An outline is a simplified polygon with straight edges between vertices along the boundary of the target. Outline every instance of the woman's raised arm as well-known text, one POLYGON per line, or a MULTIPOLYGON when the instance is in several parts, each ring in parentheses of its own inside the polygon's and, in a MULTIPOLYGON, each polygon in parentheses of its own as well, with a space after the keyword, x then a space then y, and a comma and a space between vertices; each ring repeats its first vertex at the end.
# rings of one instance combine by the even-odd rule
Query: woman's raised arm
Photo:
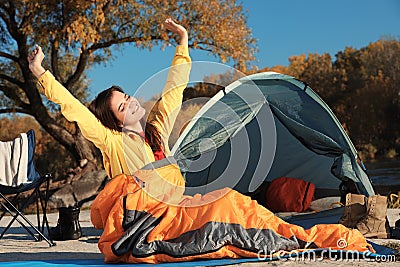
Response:
POLYGON ((35 77, 38 78, 40 84, 44 90, 44 93, 49 100, 60 105, 62 113, 67 120, 77 122, 80 129, 85 138, 94 143, 99 149, 103 150, 106 144, 105 143, 106 137, 111 131, 104 127, 94 115, 60 83, 55 79, 53 75, 42 66, 42 62, 44 58, 44 54, 40 46, 36 45, 35 49, 28 55, 29 68, 35 77))
POLYGON ((168 75, 166 83, 163 89, 161 98, 155 107, 157 109, 155 113, 155 118, 150 118, 151 121, 159 130, 165 147, 168 151, 168 139, 177 116, 181 107, 183 96, 183 92, 186 87, 189 80, 189 76, 191 67, 191 59, 188 50, 188 35, 187 31, 183 26, 176 23, 171 19, 167 19, 163 24, 165 28, 179 35, 180 40, 179 44, 176 48, 176 50, 168 75))

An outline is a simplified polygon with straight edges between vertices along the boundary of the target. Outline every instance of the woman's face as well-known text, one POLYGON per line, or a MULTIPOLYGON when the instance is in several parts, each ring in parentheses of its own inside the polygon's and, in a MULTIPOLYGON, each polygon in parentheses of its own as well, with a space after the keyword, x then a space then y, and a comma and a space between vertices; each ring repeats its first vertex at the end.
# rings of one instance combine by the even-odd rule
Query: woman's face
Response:
POLYGON ((135 127, 139 123, 141 118, 145 115, 145 108, 141 107, 137 99, 126 94, 122 93, 118 91, 113 91, 110 100, 110 106, 112 111, 119 122, 121 127, 135 127))

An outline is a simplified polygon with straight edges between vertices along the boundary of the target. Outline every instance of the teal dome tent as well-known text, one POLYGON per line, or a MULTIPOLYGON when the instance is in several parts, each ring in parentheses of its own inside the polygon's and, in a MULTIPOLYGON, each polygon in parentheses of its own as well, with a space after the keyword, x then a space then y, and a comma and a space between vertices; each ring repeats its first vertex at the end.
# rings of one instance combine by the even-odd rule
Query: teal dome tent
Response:
POLYGON ((331 196, 340 196, 341 190, 351 183, 359 193, 368 196, 375 194, 370 180, 357 157, 357 151, 339 121, 324 101, 305 83, 289 76, 272 72, 267 72, 251 75, 237 80, 219 92, 205 104, 190 122, 174 145, 172 151, 186 180, 186 194, 205 193, 225 187, 231 187, 244 194, 250 194, 258 189, 263 182, 270 182, 279 177, 292 177, 315 183, 315 199, 331 196))

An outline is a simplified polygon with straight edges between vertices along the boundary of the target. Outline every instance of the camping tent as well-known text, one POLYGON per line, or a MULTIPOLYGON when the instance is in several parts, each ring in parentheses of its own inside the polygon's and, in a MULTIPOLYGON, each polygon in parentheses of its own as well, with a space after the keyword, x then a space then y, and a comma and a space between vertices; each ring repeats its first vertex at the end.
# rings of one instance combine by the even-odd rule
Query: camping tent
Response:
POLYGON ((186 194, 205 193, 225 187, 231 187, 245 194, 255 191, 263 181, 270 181, 279 177, 290 177, 302 179, 314 183, 316 189, 315 198, 340 195, 339 187, 342 182, 353 181, 358 192, 367 196, 375 194, 369 178, 357 161, 357 152, 345 131, 327 104, 305 83, 289 76, 272 72, 264 72, 241 78, 223 89, 207 102, 190 122, 174 145, 172 151, 186 179, 186 194))

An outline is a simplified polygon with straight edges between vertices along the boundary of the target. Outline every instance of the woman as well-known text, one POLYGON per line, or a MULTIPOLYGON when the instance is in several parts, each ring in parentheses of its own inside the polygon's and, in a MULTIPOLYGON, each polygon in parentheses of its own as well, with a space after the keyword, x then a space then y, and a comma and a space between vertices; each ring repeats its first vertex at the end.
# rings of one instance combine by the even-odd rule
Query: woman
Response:
MULTIPOLYGON (((164 21, 163 26, 179 36, 180 40, 175 53, 161 100, 156 106, 157 110, 150 117, 144 129, 142 124, 145 111, 136 99, 124 93, 120 87, 114 86, 100 93, 90 105, 89 109, 81 103, 65 88, 57 81, 51 73, 42 67, 44 56, 41 47, 37 46, 33 52, 28 56, 29 68, 38 79, 48 99, 60 105, 62 114, 70 121, 76 121, 84 137, 93 142, 101 150, 105 170, 110 178, 123 174, 131 174, 146 164, 170 155, 168 144, 168 138, 181 104, 184 90, 188 81, 191 60, 188 53, 188 35, 185 28, 169 18, 164 21)), ((61 207, 59 211, 59 220, 57 226, 52 228, 50 235, 55 240, 66 240, 77 239, 82 235, 78 220, 79 208, 73 207, 61 207)), ((182 179, 181 184, 185 184, 182 179)))
POLYGON ((141 121, 145 113, 144 109, 135 98, 127 95, 118 87, 114 86, 100 93, 90 105, 90 110, 81 103, 65 88, 57 81, 51 73, 42 67, 44 55, 41 49, 38 45, 28 58, 29 68, 37 78, 48 99, 61 106, 61 111, 68 121, 76 121, 85 138, 91 141, 101 150, 104 166, 108 176, 112 178, 120 174, 131 174, 148 163, 170 154, 168 146, 168 137, 180 107, 183 93, 188 81, 191 60, 188 51, 188 35, 186 29, 169 18, 163 23, 164 27, 180 37, 180 42, 176 49, 162 97, 157 106, 157 112, 150 117, 144 130, 141 121), (126 131, 131 138, 126 138, 122 131, 126 131), (144 138, 148 141, 143 142, 144 138))
POLYGON ((62 112, 67 119, 77 122, 85 137, 92 141, 103 152, 105 168, 112 179, 99 194, 92 205, 91 220, 95 227, 104 230, 98 245, 107 262, 143 262, 150 263, 192 260, 196 259, 253 257, 271 255, 280 250, 288 251, 309 248, 341 248, 342 243, 346 243, 346 249, 361 251, 369 251, 365 238, 356 230, 351 230, 341 225, 318 225, 306 230, 298 226, 286 223, 255 201, 229 188, 214 191, 204 195, 184 196, 184 181, 177 164, 147 164, 170 155, 167 142, 173 123, 182 100, 182 92, 188 80, 190 61, 187 50, 187 33, 185 29, 171 20, 166 20, 164 26, 181 37, 162 97, 149 120, 152 126, 147 126, 144 138, 140 121, 144 113, 137 100, 124 94, 118 87, 113 87, 101 93, 91 105, 94 115, 67 92, 51 75, 40 66, 43 56, 39 47, 29 59, 31 69, 43 87, 48 98, 61 105, 62 112))

